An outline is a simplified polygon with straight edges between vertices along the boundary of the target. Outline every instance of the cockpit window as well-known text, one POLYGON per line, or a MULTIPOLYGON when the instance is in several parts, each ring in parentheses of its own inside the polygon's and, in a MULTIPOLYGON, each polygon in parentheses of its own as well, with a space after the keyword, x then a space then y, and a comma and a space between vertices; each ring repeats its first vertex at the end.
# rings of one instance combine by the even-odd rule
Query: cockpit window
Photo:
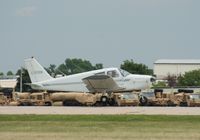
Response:
POLYGON ((130 73, 124 70, 120 69, 119 70, 122 76, 127 77, 125 76, 130 75, 130 73))
POLYGON ((116 70, 112 70, 114 71, 108 71, 107 74, 108 76, 115 77, 119 77, 119 75, 116 70))

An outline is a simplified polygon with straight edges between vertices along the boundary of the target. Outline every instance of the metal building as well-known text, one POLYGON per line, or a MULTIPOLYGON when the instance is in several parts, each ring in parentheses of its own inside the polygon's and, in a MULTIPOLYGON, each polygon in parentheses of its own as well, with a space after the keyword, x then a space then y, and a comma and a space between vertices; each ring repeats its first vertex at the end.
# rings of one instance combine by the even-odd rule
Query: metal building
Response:
POLYGON ((15 76, 0 76, 0 90, 3 89, 7 88, 14 89, 16 87, 17 83, 17 77, 15 76))
POLYGON ((172 75, 179 76, 180 74, 182 75, 186 72, 194 70, 200 69, 200 59, 161 59, 154 62, 154 74, 156 75, 157 79, 162 79, 168 76, 168 75, 172 75))

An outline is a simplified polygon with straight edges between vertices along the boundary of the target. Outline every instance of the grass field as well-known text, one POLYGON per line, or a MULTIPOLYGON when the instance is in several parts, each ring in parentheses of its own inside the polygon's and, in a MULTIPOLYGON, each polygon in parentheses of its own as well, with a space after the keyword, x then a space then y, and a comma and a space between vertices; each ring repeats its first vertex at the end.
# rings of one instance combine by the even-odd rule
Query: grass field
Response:
POLYGON ((122 140, 120 139, 129 140, 189 140, 200 140, 200 116, 177 116, 141 115, 67 115, 4 115, 0 115, 0 139, 5 140, 68 140, 66 139, 73 140, 122 140))

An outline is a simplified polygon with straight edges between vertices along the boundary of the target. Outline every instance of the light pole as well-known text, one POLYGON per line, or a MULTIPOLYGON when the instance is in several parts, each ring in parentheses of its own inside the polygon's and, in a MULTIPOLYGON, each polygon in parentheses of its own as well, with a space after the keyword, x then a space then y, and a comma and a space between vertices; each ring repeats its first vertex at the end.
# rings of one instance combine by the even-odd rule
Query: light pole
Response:
POLYGON ((20 92, 22 92, 22 68, 21 66, 20 75, 20 92))

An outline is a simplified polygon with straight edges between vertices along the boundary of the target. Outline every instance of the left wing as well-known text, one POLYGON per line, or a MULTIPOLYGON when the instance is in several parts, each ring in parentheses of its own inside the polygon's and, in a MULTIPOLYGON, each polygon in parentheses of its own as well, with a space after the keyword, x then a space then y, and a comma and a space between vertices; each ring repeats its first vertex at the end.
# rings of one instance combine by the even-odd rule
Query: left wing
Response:
POLYGON ((114 82, 113 78, 107 75, 95 75, 87 77, 81 80, 83 80, 83 81, 86 85, 87 89, 91 92, 110 92, 122 90, 124 88, 119 87, 115 81, 114 82))

